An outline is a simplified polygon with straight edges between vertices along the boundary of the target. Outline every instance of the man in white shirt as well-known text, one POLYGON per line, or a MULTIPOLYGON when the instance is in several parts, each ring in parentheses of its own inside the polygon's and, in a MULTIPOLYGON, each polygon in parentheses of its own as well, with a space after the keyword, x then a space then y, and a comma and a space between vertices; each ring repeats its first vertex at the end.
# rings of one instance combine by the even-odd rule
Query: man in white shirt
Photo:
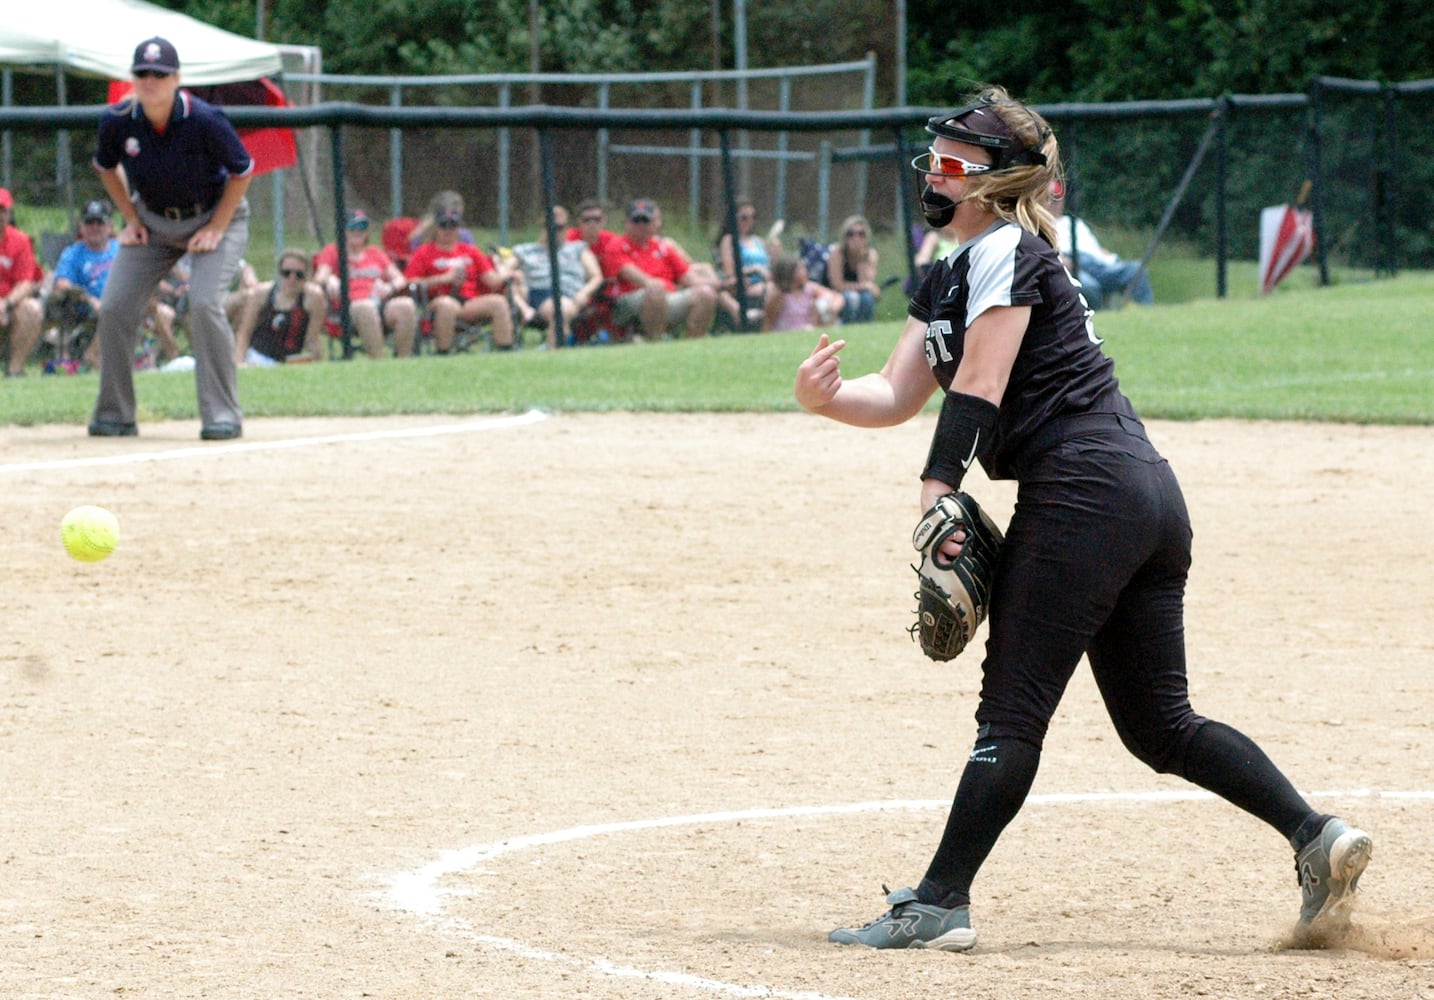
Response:
POLYGON ((1077 277, 1083 294, 1092 309, 1101 309, 1107 294, 1125 292, 1131 301, 1143 305, 1153 304, 1153 295, 1147 274, 1138 262, 1121 260, 1118 255, 1102 247, 1090 227, 1080 218, 1065 215, 1064 187, 1057 182, 1052 185, 1050 207, 1056 219, 1060 254, 1068 269, 1077 277))

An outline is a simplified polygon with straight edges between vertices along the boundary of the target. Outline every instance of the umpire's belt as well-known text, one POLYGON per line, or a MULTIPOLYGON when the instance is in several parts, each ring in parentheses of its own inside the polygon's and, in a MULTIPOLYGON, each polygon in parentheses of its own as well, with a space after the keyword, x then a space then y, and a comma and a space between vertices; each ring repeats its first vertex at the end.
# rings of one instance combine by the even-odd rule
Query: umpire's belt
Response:
POLYGON ((171 221, 180 221, 192 218, 209 211, 213 206, 197 203, 186 206, 180 206, 154 210, 155 214, 171 221))
POLYGON ((1019 479, 1041 455, 1067 440, 1099 433, 1103 431, 1120 431, 1144 439, 1146 435, 1143 423, 1136 416, 1112 411, 1101 411, 1070 415, 1053 420, 1040 428, 1008 463, 1019 479))

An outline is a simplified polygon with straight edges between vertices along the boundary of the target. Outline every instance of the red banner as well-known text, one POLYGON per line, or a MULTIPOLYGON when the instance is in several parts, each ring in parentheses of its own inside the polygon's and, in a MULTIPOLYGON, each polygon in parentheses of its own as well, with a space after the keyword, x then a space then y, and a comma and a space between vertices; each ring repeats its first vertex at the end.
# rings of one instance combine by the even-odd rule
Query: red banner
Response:
MULTIPOLYGON (((285 107, 290 105, 280 88, 266 77, 255 80, 206 86, 185 87, 192 95, 216 106, 254 106, 285 107)), ((282 128, 237 129, 240 137, 255 162, 255 175, 295 165, 297 159, 296 141, 293 130, 282 128)), ((108 96, 109 103, 116 103, 130 94, 133 85, 128 81, 110 81, 108 96)))

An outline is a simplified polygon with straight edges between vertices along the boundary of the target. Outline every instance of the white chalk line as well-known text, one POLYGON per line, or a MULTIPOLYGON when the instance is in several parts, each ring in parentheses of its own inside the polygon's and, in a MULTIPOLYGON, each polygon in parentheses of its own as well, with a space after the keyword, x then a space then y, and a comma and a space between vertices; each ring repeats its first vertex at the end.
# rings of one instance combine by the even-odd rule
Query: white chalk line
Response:
MULTIPOLYGON (((947 810, 948 800, 895 800, 713 812, 584 825, 450 851, 415 871, 391 876, 386 898, 393 907, 412 916, 422 918, 446 932, 465 937, 482 946, 531 959, 558 963, 608 976, 643 980, 728 996, 781 998, 785 1000, 851 1000, 811 991, 788 991, 770 987, 731 983, 673 970, 647 970, 619 964, 602 957, 575 957, 546 950, 509 938, 477 933, 467 921, 443 913, 442 897, 467 894, 438 888, 439 880, 476 869, 481 863, 510 854, 545 846, 615 834, 694 825, 731 823, 755 820, 843 815, 887 811, 947 810)), ((1166 803, 1214 800, 1214 794, 1201 790, 1154 790, 1126 792, 1087 792, 1031 794, 1026 801, 1030 806, 1102 803, 1166 803)), ((1314 800, 1370 799, 1434 801, 1434 791, 1384 791, 1373 789, 1315 791, 1303 794, 1314 800)))
POLYGON ((472 419, 458 423, 409 428, 398 428, 266 441, 243 441, 230 444, 207 444, 167 450, 0 464, 0 474, 61 469, 112 466, 212 457, 239 453, 322 446, 340 443, 427 437, 502 429, 528 425, 547 419, 548 414, 538 410, 530 410, 522 414, 472 419))

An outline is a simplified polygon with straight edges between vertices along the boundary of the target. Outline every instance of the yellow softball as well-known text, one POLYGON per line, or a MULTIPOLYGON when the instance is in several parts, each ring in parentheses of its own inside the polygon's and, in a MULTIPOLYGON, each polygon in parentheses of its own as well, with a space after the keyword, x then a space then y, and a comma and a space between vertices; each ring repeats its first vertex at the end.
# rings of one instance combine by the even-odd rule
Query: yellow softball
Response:
POLYGON ((91 505, 83 505, 73 509, 66 514, 61 525, 63 543, 70 556, 77 560, 85 562, 97 562, 109 556, 117 547, 119 527, 116 517, 106 509, 91 505))

